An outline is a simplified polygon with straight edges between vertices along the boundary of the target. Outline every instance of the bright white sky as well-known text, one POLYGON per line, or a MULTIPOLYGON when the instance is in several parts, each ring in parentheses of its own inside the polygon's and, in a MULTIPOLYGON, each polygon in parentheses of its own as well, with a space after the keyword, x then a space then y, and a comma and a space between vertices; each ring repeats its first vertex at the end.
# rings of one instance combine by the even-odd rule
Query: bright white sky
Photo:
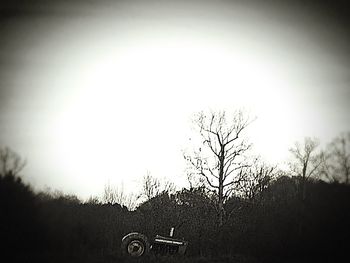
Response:
MULTIPOLYGON (((2 137, 0 144, 9 146, 29 161, 24 173, 25 178, 39 190, 46 186, 86 198, 92 195, 100 195, 106 182, 118 185, 123 184, 127 191, 136 191, 142 177, 149 170, 153 176, 168 178, 181 186, 185 184, 185 163, 182 156, 182 150, 188 149, 191 135, 191 118, 195 112, 202 110, 231 110, 242 106, 258 119, 247 130, 257 152, 272 163, 283 163, 288 156, 288 148, 305 136, 317 136, 325 143, 341 132, 349 129, 348 104, 349 65, 344 63, 330 45, 321 45, 321 24, 304 28, 301 23, 282 20, 282 15, 269 17, 266 12, 232 5, 194 7, 162 6, 121 5, 119 9, 106 8, 68 19, 54 17, 19 21, 11 38, 17 49, 13 56, 21 65, 14 68, 1 83, 7 101, 0 116, 2 137), (25 43, 18 41, 25 36, 25 43)), ((307 17, 299 13, 300 19, 307 17)))

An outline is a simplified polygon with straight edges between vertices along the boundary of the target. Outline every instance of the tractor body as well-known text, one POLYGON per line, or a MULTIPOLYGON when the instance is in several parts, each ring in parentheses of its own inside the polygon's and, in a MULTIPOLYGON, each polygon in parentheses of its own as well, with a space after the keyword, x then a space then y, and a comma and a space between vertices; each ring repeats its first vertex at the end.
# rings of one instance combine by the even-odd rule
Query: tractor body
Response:
POLYGON ((130 233, 123 237, 121 246, 122 252, 124 255, 137 258, 142 257, 146 255, 151 252, 157 255, 184 255, 188 244, 188 242, 183 239, 174 238, 172 237, 174 229, 172 227, 169 237, 158 235, 156 235, 153 239, 149 240, 145 235, 137 232, 130 233))

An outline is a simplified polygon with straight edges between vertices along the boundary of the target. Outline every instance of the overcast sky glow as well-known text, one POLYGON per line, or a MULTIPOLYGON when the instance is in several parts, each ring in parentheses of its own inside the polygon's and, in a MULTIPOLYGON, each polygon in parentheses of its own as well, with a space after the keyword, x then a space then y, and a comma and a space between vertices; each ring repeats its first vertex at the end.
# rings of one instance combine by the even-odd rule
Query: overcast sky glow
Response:
POLYGON ((72 193, 84 198, 101 193, 106 182, 121 183, 131 191, 147 171, 158 177, 165 176, 181 184, 185 180, 182 150, 187 148, 191 134, 191 117, 196 111, 230 109, 244 107, 258 118, 248 131, 256 151, 272 162, 283 162, 288 155, 288 149, 295 141, 307 136, 317 136, 325 143, 343 131, 350 130, 349 105, 350 94, 349 87, 350 79, 348 57, 348 33, 328 15, 316 9, 299 6, 245 5, 237 1, 150 1, 146 4, 142 1, 102 1, 101 6, 92 1, 64 2, 51 6, 44 2, 34 7, 27 7, 17 14, 3 19, 0 58, 0 145, 9 146, 29 161, 24 173, 26 179, 38 188, 46 186, 72 193))

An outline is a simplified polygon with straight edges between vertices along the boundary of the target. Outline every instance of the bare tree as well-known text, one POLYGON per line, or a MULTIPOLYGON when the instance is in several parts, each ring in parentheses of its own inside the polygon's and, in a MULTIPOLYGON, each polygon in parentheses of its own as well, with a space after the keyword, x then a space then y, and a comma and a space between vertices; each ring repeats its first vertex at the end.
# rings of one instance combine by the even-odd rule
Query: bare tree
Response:
POLYGON ((244 169, 244 175, 241 180, 239 184, 238 189, 241 194, 243 198, 245 198, 254 202, 257 196, 263 192, 270 184, 276 177, 276 166, 271 166, 265 163, 258 157, 253 159, 252 164, 248 167, 244 169))
POLYGON ((323 152, 318 150, 319 142, 316 138, 305 137, 303 144, 296 142, 294 146, 290 150, 294 158, 294 160, 290 162, 290 166, 292 174, 297 177, 298 181, 298 186, 297 191, 300 203, 299 209, 298 220, 298 229, 299 235, 303 235, 306 225, 305 221, 306 207, 306 188, 307 182, 310 178, 317 177, 321 174, 322 170, 322 165, 324 162, 324 156, 323 152))
POLYGON ((207 115, 201 112, 195 116, 194 123, 200 135, 202 141, 200 147, 191 154, 184 156, 189 165, 190 173, 197 174, 203 181, 207 189, 211 191, 217 198, 216 208, 218 213, 218 226, 222 226, 225 212, 224 209, 224 204, 227 199, 232 193, 232 187, 237 184, 242 180, 243 168, 248 167, 244 157, 245 153, 252 146, 242 138, 243 132, 250 123, 250 119, 240 110, 234 112, 232 116, 227 117, 225 111, 221 112, 212 112, 207 115))
POLYGON ((311 177, 315 177, 320 170, 323 162, 323 158, 324 154, 320 151, 316 151, 319 145, 319 141, 315 138, 306 137, 302 145, 298 142, 295 143, 294 147, 290 148, 290 152, 293 154, 294 159, 290 164, 291 171, 294 176, 298 176, 300 179, 300 185, 299 192, 301 200, 305 201, 306 195, 306 183, 311 177))
POLYGON ((4 176, 7 175, 11 175, 16 176, 22 171, 26 164, 18 154, 14 152, 10 149, 6 147, 4 148, 0 148, 0 175, 4 176))
POLYGON ((136 199, 134 195, 125 193, 123 185, 121 187, 117 187, 113 186, 109 183, 108 182, 105 186, 102 198, 102 203, 106 203, 114 205, 114 204, 118 204, 126 207, 131 210, 135 209, 136 205, 136 199))
POLYGON ((175 192, 175 187, 174 183, 170 182, 171 181, 165 179, 161 180, 157 178, 152 176, 150 172, 148 171, 146 175, 143 177, 142 186, 142 190, 140 195, 139 198, 144 197, 145 197, 147 201, 165 192, 170 193, 175 192))
POLYGON ((117 202, 117 189, 110 185, 112 184, 108 183, 107 183, 104 188, 104 190, 102 200, 103 203, 114 204, 117 202))
POLYGON ((147 173, 143 178, 142 187, 142 191, 141 196, 145 196, 147 200, 149 200, 154 197, 160 194, 160 186, 161 188, 160 180, 156 178, 153 177, 150 173, 151 172, 147 172, 147 173))
POLYGON ((324 172, 327 178, 333 181, 342 182, 348 184, 350 183, 350 132, 344 133, 337 137, 329 144, 328 149, 327 157, 325 160, 325 168, 324 172))

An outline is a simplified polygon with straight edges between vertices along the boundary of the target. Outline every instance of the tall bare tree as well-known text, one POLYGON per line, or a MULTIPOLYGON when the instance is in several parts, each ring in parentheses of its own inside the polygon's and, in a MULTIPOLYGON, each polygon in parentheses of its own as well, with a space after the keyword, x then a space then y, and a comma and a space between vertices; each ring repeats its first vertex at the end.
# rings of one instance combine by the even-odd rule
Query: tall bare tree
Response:
POLYGON ((340 182, 348 184, 350 183, 350 132, 346 133, 343 133, 334 139, 333 140, 328 147, 328 151, 325 166, 325 173, 328 179, 333 181, 340 182))
POLYGON ((243 138, 243 133, 251 121, 242 110, 237 110, 231 116, 227 116, 225 111, 219 112, 212 112, 208 114, 201 112, 195 115, 194 123, 196 128, 200 135, 201 140, 200 147, 189 154, 184 156, 188 163, 190 171, 202 178, 205 186, 210 191, 215 195, 217 200, 216 207, 218 214, 218 226, 222 226, 225 212, 224 207, 225 202, 232 192, 232 188, 240 182, 243 176, 242 169, 248 166, 244 157, 246 152, 252 146, 243 138))

